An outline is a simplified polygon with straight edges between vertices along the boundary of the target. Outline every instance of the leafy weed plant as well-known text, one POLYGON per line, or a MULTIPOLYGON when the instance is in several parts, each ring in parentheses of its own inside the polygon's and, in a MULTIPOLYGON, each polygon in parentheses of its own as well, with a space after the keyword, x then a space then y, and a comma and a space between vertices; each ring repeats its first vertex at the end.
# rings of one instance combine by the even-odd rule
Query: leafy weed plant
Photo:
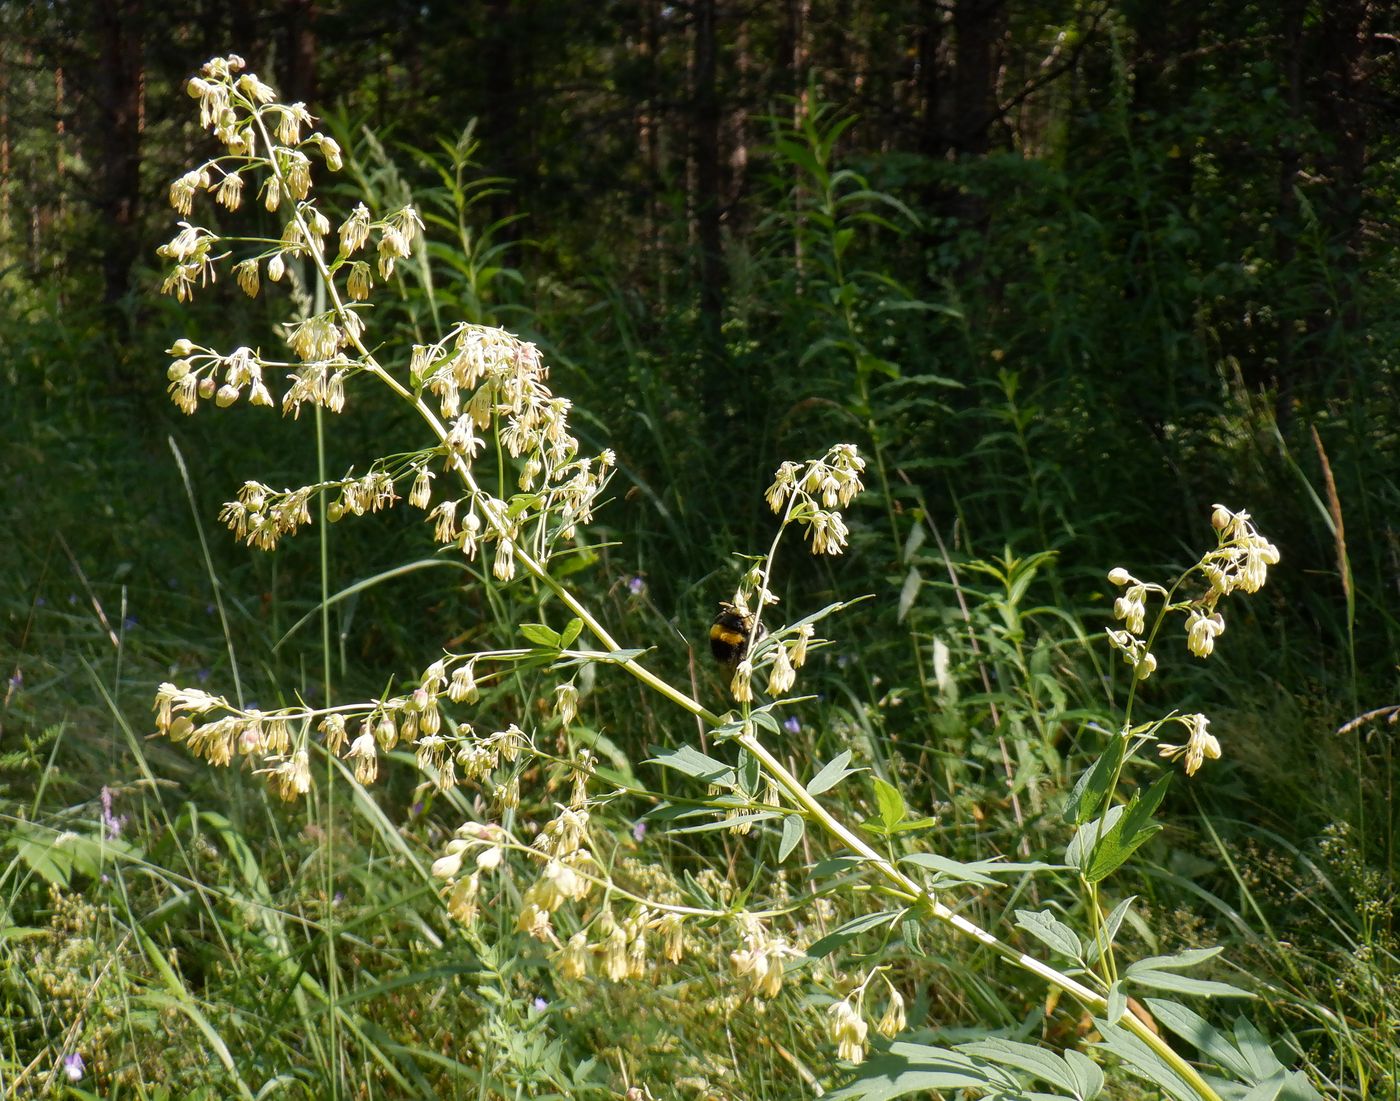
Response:
MULTIPOLYGON (((551 393, 538 349, 500 330, 456 322, 401 351, 371 338, 375 289, 421 249, 421 220, 412 206, 377 214, 360 202, 333 225, 314 193, 314 160, 335 171, 343 155, 298 104, 284 104, 233 56, 211 61, 189 87, 222 151, 172 184, 171 202, 187 220, 206 193, 231 212, 252 195, 283 224, 276 237, 235 238, 188 221, 161 251, 170 264, 164 288, 183 302, 227 270, 249 296, 299 270, 313 304, 283 327, 291 359, 176 341, 169 373, 171 397, 183 411, 238 404, 338 414, 362 385, 384 387, 419 419, 427 444, 374 457, 365 469, 286 489, 250 480, 221 513, 236 538, 266 551, 313 522, 313 507, 330 523, 407 504, 423 513, 443 554, 468 562, 493 602, 517 592, 538 618, 516 624, 519 637, 471 650, 449 650, 374 698, 254 708, 198 688, 162 685, 156 700, 156 729, 216 766, 245 761, 288 801, 345 784, 358 803, 381 775, 409 762, 429 792, 461 819, 430 869, 448 914, 490 954, 483 914, 508 912, 516 930, 540 946, 563 981, 596 974, 615 984, 658 976, 693 955, 724 954, 732 985, 717 1004, 768 1003, 799 986, 822 1013, 837 1058, 862 1070, 832 1097, 887 1097, 915 1090, 979 1089, 986 1096, 1024 1096, 1032 1082, 1083 1101, 1103 1094, 1106 1073, 1136 1075, 1172 1097, 1218 1101, 1253 1091, 1300 1098, 1316 1096, 1243 1016, 1223 1030, 1185 1006, 1145 992, 1239 998, 1243 990, 1183 973, 1214 958, 1216 948, 1124 961, 1118 939, 1134 899, 1110 899, 1105 883, 1160 828, 1152 819, 1174 773, 1134 782, 1150 765, 1149 748, 1193 774, 1222 751, 1203 714, 1139 717, 1138 686, 1154 672, 1166 625, 1185 619, 1187 648, 1208 657, 1225 625, 1220 603, 1234 591, 1257 592, 1279 555, 1242 512, 1214 508, 1215 545, 1167 588, 1114 569, 1119 621, 1108 640, 1132 671, 1120 727, 1074 788, 1065 815, 1072 834, 1063 865, 952 860, 917 843, 931 822, 911 817, 898 786, 874 776, 863 822, 834 812, 831 793, 861 784, 849 749, 824 762, 793 762, 781 747, 802 702, 792 691, 838 602, 804 615, 779 613, 773 587, 786 537, 802 535, 816 555, 842 553, 850 537, 844 514, 860 493, 866 465, 853 446, 839 443, 811 461, 781 463, 766 496, 779 524, 767 552, 754 556, 718 627, 731 704, 722 713, 658 676, 615 637, 567 580, 571 561, 588 552, 587 527, 616 463, 611 451, 585 458, 569 427, 570 402, 551 393), (898 973, 878 958, 896 932, 915 954, 924 927, 963 937, 1091 1013, 1100 1059, 995 1021, 975 1039, 942 1046, 910 1035, 898 973), (652 763, 674 774, 679 790, 657 790, 602 762, 577 718, 584 704, 606 716, 613 678, 631 677, 698 734, 655 749, 652 763), (962 894, 1065 870, 1076 880, 1089 928, 1075 931, 1051 907, 1019 910, 1000 936, 963 915, 962 894), (643 823, 672 837, 724 832, 732 858, 679 875, 631 862, 611 808, 632 799, 650 807, 643 823), (866 901, 859 916, 814 941, 796 935, 802 915, 834 899, 866 901), (801 888, 764 873, 801 855, 801 888), (1196 1048, 1193 1061, 1163 1031, 1196 1048)), ((852 344, 862 385, 882 368, 852 344)), ((841 321, 854 340, 859 320, 845 302, 841 321)))

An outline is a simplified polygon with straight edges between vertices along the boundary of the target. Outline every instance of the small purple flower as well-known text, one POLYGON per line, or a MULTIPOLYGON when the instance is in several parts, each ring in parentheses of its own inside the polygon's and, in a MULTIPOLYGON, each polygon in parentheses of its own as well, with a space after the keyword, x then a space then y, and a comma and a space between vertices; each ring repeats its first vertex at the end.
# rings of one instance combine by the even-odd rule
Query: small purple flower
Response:
POLYGON ((631 832, 634 839, 638 843, 642 842, 647 832, 647 824, 644 820, 639 820, 633 824, 631 832))
POLYGON ((21 671, 16 669, 9 679, 9 686, 12 691, 17 691, 23 687, 23 675, 21 671))
POLYGON ((122 624, 123 630, 130 630, 138 626, 138 619, 133 615, 129 615, 123 618, 122 624))
POLYGON ((628 588, 632 595, 636 596, 642 594, 646 588, 646 583, 643 577, 639 575, 635 575, 628 580, 628 588))
POLYGON ((207 683, 211 675, 211 670, 207 667, 202 667, 195 671, 195 679, 201 684, 207 683))
POLYGON ((107 840, 114 840, 120 837, 123 828, 127 820, 127 816, 115 816, 112 812, 112 793, 110 788, 104 785, 101 790, 102 816, 102 821, 107 840))
POLYGON ((64 1056, 63 1065, 64 1072, 70 1081, 76 1083, 83 1078, 85 1071, 85 1064, 81 1054, 74 1052, 64 1056))
POLYGON ((537 1012, 543 1013, 548 1007, 548 1003, 546 999, 541 996, 537 996, 532 1003, 532 1008, 537 1012))
POLYGON ((784 729, 791 734, 796 734, 800 732, 801 728, 801 724, 798 718, 794 715, 786 718, 782 724, 784 729))

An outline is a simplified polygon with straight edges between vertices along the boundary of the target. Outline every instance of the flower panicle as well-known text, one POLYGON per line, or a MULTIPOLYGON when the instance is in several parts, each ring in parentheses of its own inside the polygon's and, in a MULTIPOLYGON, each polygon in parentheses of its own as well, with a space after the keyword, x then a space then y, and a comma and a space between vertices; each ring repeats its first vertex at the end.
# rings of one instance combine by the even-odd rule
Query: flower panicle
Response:
POLYGON ((847 508, 863 488, 861 477, 866 463, 853 444, 836 444, 821 458, 808 461, 805 465, 786 461, 779 466, 764 497, 773 511, 801 525, 810 540, 814 554, 840 554, 848 544, 849 532, 839 509, 847 508))
MULTIPOLYGON (((1204 555, 1196 567, 1207 579, 1209 587, 1201 598, 1164 606, 1164 612, 1183 612, 1186 617, 1186 639, 1188 651, 1203 660, 1213 653, 1216 639, 1225 632, 1226 620, 1217 607, 1220 599, 1236 590, 1255 593, 1266 581, 1268 568, 1280 560, 1278 549, 1257 531, 1247 512, 1234 512, 1222 505, 1214 505, 1210 522, 1217 534, 1217 547, 1204 555)), ((1160 586, 1142 582, 1122 567, 1114 567, 1107 579, 1120 591, 1113 604, 1113 617, 1123 623, 1124 630, 1109 630, 1109 641, 1137 671, 1141 680, 1156 667, 1140 637, 1145 631, 1148 593, 1154 593, 1166 600, 1170 594, 1160 586)))

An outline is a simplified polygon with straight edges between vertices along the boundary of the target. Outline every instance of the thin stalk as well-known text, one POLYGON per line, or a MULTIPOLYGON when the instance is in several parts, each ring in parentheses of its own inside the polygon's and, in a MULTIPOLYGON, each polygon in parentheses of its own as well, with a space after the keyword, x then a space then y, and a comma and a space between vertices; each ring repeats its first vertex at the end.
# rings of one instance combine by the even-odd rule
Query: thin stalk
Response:
MULTIPOLYGON (((1106 1013, 1107 998, 1040 960, 1019 951, 930 896, 924 886, 900 870, 895 863, 877 851, 822 806, 751 731, 736 736, 736 742, 762 763, 790 799, 834 838, 869 862, 894 894, 978 942, 1017 967, 1065 991, 1093 1012, 1106 1013)), ((532 555, 512 540, 512 551, 518 564, 565 605, 579 619, 606 650, 615 653, 623 649, 595 616, 532 555)), ((1202 1101, 1221 1101, 1219 1096, 1181 1055, 1134 1015, 1127 1012, 1117 1021, 1145 1043, 1196 1091, 1202 1101)), ((723 718, 632 659, 618 663, 628 674, 713 727, 723 726, 723 718)), ((448 433, 432 409, 381 366, 357 336, 352 341, 366 369, 418 411, 440 443, 448 433)), ((349 312, 340 297, 324 257, 316 248, 307 251, 324 279, 337 314, 343 317, 349 312)), ((488 500, 476 485, 464 461, 454 463, 459 477, 479 500, 488 500)), ((486 508, 487 518, 502 535, 509 529, 495 508, 486 508)), ((286 187, 274 158, 270 162, 279 186, 286 187)), ((300 209, 294 216, 302 220, 300 209)))

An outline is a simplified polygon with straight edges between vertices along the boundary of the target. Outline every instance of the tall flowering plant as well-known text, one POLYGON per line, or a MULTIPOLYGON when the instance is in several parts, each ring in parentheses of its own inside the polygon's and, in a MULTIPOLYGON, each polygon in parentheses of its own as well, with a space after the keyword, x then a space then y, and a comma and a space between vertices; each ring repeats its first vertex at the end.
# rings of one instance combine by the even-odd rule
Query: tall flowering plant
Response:
MULTIPOLYGON (((1152 647, 1168 615, 1184 614, 1191 652, 1207 657, 1225 624, 1216 605, 1233 590, 1255 591, 1278 556, 1242 513, 1216 508, 1218 545, 1169 590, 1115 570, 1117 628, 1108 637, 1136 672, 1124 727, 1071 795, 1068 861, 1089 893, 1095 928, 1083 939, 1048 911, 1017 911, 1019 930, 1070 962, 1052 965, 972 922, 959 910, 956 889, 1046 867, 980 862, 975 866, 894 845, 918 828, 892 785, 873 780, 877 815, 857 827, 836 815, 822 796, 858 775, 848 750, 800 777, 772 749, 793 717, 781 718, 830 608, 776 625, 772 575, 784 536, 797 530, 816 554, 841 554, 849 535, 843 513, 861 492, 864 461, 844 443, 807 462, 781 464, 766 497, 779 522, 771 548, 755 560, 716 624, 715 651, 727 661, 732 705, 722 715, 650 671, 557 576, 556 559, 578 546, 616 464, 611 451, 587 455, 569 428, 570 401, 553 393, 538 348, 499 329, 461 323, 394 356, 369 337, 371 297, 421 243, 422 222, 412 207, 376 213, 361 203, 334 217, 316 195, 316 174, 340 168, 342 153, 301 104, 285 104, 235 56, 211 60, 187 87, 220 150, 171 184, 170 200, 184 220, 160 253, 169 264, 163 288, 183 303, 227 271, 245 295, 307 275, 323 288, 326 309, 305 311, 283 325, 284 355, 175 341, 167 374, 171 398, 185 413, 247 401, 297 418, 308 406, 339 414, 360 386, 381 386, 416 412, 423 430, 419 446, 370 461, 364 471, 288 489, 249 480, 220 514, 236 538, 265 551, 312 522, 313 504, 322 501, 329 521, 405 505, 420 512, 437 545, 466 559, 488 559, 495 582, 528 577, 570 613, 564 628, 522 624, 526 647, 433 654, 417 677, 378 698, 255 710, 196 688, 162 684, 155 700, 156 730, 217 766, 247 760, 288 801, 311 790, 313 754, 341 760, 356 784, 373 784, 391 751, 409 751, 426 780, 444 791, 473 784, 489 797, 450 837, 432 867, 450 916, 471 926, 506 875, 529 879, 518 895, 517 929, 549 946, 561 977, 631 981, 681 961, 706 926, 731 939, 724 963, 740 996, 767 1002, 799 978, 824 994, 826 1027, 839 1059, 860 1065, 878 1041, 883 1053, 840 1096, 859 1097, 896 1069, 922 1090, 975 1085, 1003 1097, 1035 1080, 1087 1101, 1104 1088, 1100 1064, 1075 1049, 1064 1053, 995 1036, 945 1049, 904 1040, 906 999, 884 964, 844 972, 834 962, 864 933, 911 921, 940 923, 1065 993, 1096 1017, 1104 1048, 1124 1066, 1174 1095, 1218 1101, 1232 1090, 1179 1052, 1144 1011, 1128 1012, 1129 990, 1169 988, 1177 971, 1202 961, 1190 953, 1117 966, 1114 939, 1128 906, 1104 914, 1097 886, 1158 828, 1150 820, 1170 773, 1144 794, 1121 791, 1125 765, 1170 722, 1187 729, 1185 744, 1160 741, 1163 756, 1183 759, 1188 775, 1221 752, 1202 715, 1132 723, 1136 686, 1156 668, 1152 647), (600 769, 586 747, 550 756, 524 711, 511 723, 479 725, 481 691, 522 661, 557 672, 547 724, 566 737, 578 714, 585 665, 633 678, 709 730, 708 752, 684 745, 659 751, 653 763, 688 777, 702 792, 680 809, 649 792, 674 828, 722 828, 775 843, 780 864, 810 838, 832 857, 807 870, 812 894, 760 906, 716 872, 642 887, 618 873, 591 810, 618 790, 600 793, 600 769), (884 904, 816 942, 803 944, 784 918, 839 891, 884 904), (567 793, 530 835, 516 820, 525 761, 544 762, 567 793), (234 237, 194 223, 196 204, 209 198, 230 213, 255 200, 281 225, 272 236, 234 237), (1197 574, 1208 582, 1204 595, 1179 600, 1182 582, 1197 574), (1149 631, 1146 605, 1162 600, 1149 631)), ((1205 1023, 1183 1007, 1161 1002, 1157 1016, 1180 1036, 1205 1023)), ((1220 1041, 1200 1061, 1226 1066, 1220 1041)), ((1220 985, 1192 979, 1196 992, 1220 985)))

